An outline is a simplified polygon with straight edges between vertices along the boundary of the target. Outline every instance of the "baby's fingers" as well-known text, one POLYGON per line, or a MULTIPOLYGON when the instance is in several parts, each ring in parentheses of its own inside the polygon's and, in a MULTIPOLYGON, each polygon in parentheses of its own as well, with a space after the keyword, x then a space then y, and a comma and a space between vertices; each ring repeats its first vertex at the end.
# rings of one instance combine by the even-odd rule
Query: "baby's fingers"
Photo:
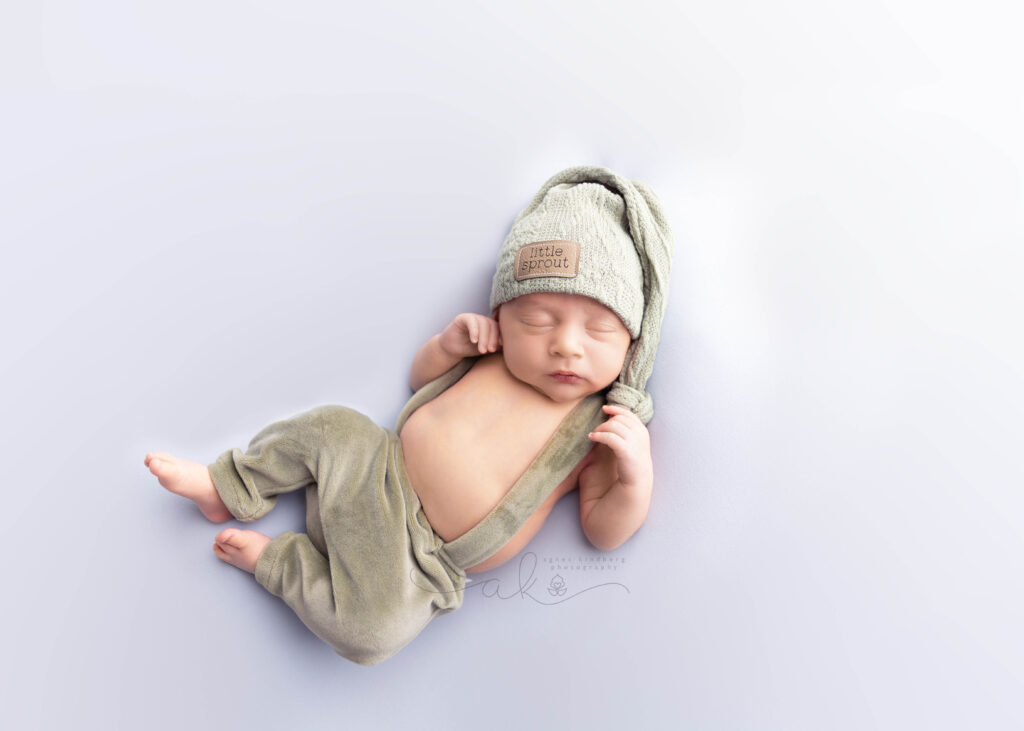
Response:
POLYGON ((497 323, 488 317, 482 320, 485 330, 485 336, 482 340, 485 347, 485 351, 494 352, 497 346, 496 342, 497 338, 497 323))
POLYGON ((489 338, 489 330, 486 319, 474 314, 468 314, 463 316, 467 334, 469 341, 479 353, 483 354, 487 350, 489 338))
POLYGON ((478 329, 478 336, 474 341, 477 345, 477 350, 482 354, 488 351, 491 337, 489 324, 486 319, 478 317, 474 319, 474 324, 478 329))
POLYGON ((620 417, 618 420, 625 422, 630 428, 634 428, 638 427, 645 428, 642 421, 633 412, 618 404, 606 404, 602 407, 605 413, 609 415, 609 421, 616 420, 616 417, 620 417))
POLYGON ((616 458, 620 458, 626 453, 627 447, 627 442, 622 436, 613 432, 605 430, 600 432, 600 427, 588 435, 589 439, 593 442, 607 446, 616 456, 616 458))
POLYGON ((588 437, 594 441, 607 444, 611 447, 611 443, 622 444, 625 440, 623 435, 607 429, 603 425, 588 434, 588 437))
POLYGON ((467 334, 471 343, 478 343, 479 337, 479 328, 475 318, 470 316, 465 319, 467 334))
POLYGON ((611 434, 620 437, 624 442, 634 437, 629 426, 620 419, 611 419, 597 426, 592 434, 611 434))
POLYGON ((480 315, 479 320, 481 331, 479 349, 481 353, 491 352, 495 352, 499 345, 499 331, 498 324, 495 320, 480 315))
POLYGON ((500 344, 500 339, 497 322, 491 318, 474 313, 464 313, 457 316, 454 322, 453 335, 457 331, 458 337, 466 339, 460 341, 460 346, 469 345, 470 353, 474 350, 481 354, 491 351, 495 351, 500 344))

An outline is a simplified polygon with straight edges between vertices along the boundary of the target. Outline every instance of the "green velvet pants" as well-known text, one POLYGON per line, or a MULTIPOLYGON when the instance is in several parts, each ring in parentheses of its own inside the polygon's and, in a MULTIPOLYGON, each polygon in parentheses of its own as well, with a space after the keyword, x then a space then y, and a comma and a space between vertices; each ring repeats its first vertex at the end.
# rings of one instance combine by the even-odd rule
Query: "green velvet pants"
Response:
POLYGON ((449 543, 442 540, 429 524, 405 471, 399 433, 410 413, 458 381, 473 365, 469 358, 419 390, 405 406, 393 431, 381 427, 356 411, 340 406, 322 406, 264 427, 251 441, 246 451, 228 449, 209 467, 216 489, 232 514, 241 521, 254 521, 270 511, 279 493, 306 490, 307 533, 284 532, 265 547, 256 566, 255 580, 286 602, 315 634, 332 646, 339 655, 362 665, 373 665, 392 656, 410 642, 434 617, 457 610, 463 603, 466 570, 496 553, 513 537, 594 445, 586 437, 602 420, 603 395, 590 395, 574 408, 519 480, 481 522, 449 543))
POLYGON ((285 532, 267 545, 256 566, 255 579, 271 592, 283 599, 315 634, 332 646, 338 654, 357 663, 371 666, 393 655, 414 638, 436 616, 456 610, 462 605, 465 574, 445 553, 442 540, 434 533, 406 476, 398 437, 357 412, 341 406, 323 406, 267 426, 253 438, 245 454, 236 448, 223 453, 209 468, 216 488, 232 514, 241 521, 257 520, 272 508, 278 493, 306 489, 307 533, 285 532))

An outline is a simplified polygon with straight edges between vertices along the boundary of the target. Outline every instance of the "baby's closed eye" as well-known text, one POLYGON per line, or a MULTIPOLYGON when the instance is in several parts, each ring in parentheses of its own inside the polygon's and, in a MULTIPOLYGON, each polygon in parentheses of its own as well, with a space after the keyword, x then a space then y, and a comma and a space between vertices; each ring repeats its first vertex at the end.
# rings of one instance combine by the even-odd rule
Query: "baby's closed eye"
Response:
POLYGON ((597 337, 602 337, 615 335, 620 331, 614 324, 605 322, 589 323, 586 328, 588 332, 597 337))

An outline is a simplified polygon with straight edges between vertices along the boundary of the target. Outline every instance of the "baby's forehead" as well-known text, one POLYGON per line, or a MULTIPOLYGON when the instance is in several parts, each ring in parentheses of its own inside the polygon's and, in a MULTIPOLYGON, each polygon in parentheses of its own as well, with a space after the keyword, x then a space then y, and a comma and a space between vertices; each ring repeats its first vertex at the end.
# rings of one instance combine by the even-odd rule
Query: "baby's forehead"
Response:
POLYGON ((621 323, 621 319, 615 312, 599 301, 583 295, 564 293, 529 293, 511 300, 509 304, 513 304, 523 311, 543 311, 561 315, 576 315, 591 318, 606 318, 621 323))

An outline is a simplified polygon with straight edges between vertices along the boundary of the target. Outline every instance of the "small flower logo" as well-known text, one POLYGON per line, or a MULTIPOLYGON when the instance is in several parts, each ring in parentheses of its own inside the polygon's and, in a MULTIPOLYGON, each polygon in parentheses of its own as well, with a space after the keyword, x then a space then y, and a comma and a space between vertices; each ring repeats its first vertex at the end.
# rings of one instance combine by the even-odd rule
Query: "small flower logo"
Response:
POLYGON ((561 596, 566 593, 567 589, 565 583, 565 581, 561 575, 556 574, 551 580, 548 589, 549 593, 554 596, 561 596))

